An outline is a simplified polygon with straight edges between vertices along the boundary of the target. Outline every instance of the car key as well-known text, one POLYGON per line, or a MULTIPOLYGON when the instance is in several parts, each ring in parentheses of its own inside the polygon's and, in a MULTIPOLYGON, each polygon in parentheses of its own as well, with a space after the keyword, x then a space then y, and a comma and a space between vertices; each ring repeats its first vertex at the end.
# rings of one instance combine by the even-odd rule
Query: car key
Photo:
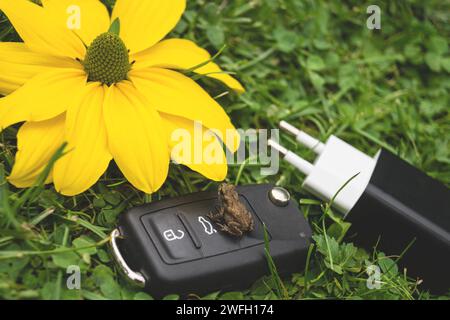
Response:
POLYGON ((271 256, 275 263, 278 273, 282 276, 301 271, 304 266, 311 239, 311 229, 296 204, 285 189, 266 184, 241 186, 236 189, 242 202, 254 217, 254 229, 240 238, 234 237, 220 231, 218 227, 211 222, 207 216, 217 205, 217 192, 200 192, 180 197, 163 200, 131 209, 120 217, 118 228, 111 234, 111 243, 114 255, 121 268, 130 279, 142 286, 155 297, 162 297, 169 294, 204 294, 215 291, 226 291, 238 289, 244 289, 269 272, 267 258, 265 254, 265 239, 264 226, 266 227, 271 256))

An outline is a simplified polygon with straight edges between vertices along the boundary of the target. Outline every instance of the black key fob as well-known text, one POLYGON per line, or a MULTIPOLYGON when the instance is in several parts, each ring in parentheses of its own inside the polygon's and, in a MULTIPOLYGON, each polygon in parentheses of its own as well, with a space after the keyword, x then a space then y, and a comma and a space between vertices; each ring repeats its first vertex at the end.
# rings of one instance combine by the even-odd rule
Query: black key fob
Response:
POLYGON ((207 216, 217 205, 217 192, 202 192, 156 202, 129 210, 121 216, 118 228, 112 232, 111 241, 114 255, 120 266, 129 278, 142 286, 155 297, 160 297, 170 294, 196 294, 200 295, 215 291, 226 291, 247 288, 260 278, 269 273, 268 264, 264 249, 265 245, 264 224, 266 227, 271 255, 281 276, 303 270, 311 238, 311 229, 294 201, 290 200, 289 194, 286 190, 269 185, 250 185, 236 187, 241 201, 254 217, 254 229, 239 239, 220 230, 207 216))

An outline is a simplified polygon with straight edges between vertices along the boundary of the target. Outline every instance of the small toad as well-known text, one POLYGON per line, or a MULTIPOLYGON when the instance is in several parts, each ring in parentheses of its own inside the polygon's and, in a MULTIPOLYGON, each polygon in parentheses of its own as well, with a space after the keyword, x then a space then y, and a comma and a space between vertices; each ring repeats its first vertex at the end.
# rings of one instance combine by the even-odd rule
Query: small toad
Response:
POLYGON ((224 183, 219 186, 218 193, 218 201, 219 203, 215 211, 213 211, 208 214, 208 218, 212 220, 220 229, 222 231, 236 237, 242 237, 245 233, 253 231, 254 223, 252 214, 247 209, 245 205, 240 201, 239 196, 234 185, 224 183))

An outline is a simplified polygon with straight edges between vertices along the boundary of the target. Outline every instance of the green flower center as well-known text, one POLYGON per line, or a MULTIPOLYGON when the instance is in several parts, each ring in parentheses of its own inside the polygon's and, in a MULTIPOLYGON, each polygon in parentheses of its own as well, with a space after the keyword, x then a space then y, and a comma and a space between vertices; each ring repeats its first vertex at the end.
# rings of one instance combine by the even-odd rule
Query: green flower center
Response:
POLYGON ((88 81, 96 82, 100 82, 109 86, 120 81, 127 79, 127 73, 130 71, 131 67, 129 60, 129 53, 124 43, 117 34, 107 32, 98 36, 92 43, 87 50, 86 56, 83 62, 84 69, 88 75, 88 81))

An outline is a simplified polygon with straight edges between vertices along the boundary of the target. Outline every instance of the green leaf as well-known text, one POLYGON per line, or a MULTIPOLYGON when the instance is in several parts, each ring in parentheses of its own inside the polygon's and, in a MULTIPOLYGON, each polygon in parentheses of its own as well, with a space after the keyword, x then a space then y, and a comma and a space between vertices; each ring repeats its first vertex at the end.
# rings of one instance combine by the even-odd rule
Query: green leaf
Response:
POLYGON ((359 72, 357 66, 353 63, 344 63, 339 67, 338 76, 338 81, 339 85, 342 89, 346 89, 354 87, 358 86, 357 85, 357 83, 360 78, 359 76, 359 72))
POLYGON ((447 73, 450 73, 450 57, 446 57, 448 58, 444 58, 441 60, 441 64, 443 68, 444 68, 447 73))
POLYGON ((274 30, 273 35, 277 43, 277 47, 283 52, 288 53, 292 52, 297 46, 298 37, 296 33, 292 31, 284 29, 285 28, 279 27, 274 30))
POLYGON ((324 69, 325 67, 324 61, 323 60, 320 56, 314 55, 310 55, 307 60, 307 68, 314 71, 319 71, 324 69))
POLYGON ((205 17, 209 24, 212 25, 218 24, 220 21, 221 16, 219 15, 220 10, 219 6, 217 4, 210 2, 206 4, 203 9, 205 13, 205 17))
POLYGON ((425 56, 425 60, 430 69, 436 72, 439 72, 441 69, 441 57, 437 54, 434 52, 427 52, 425 56))
MULTIPOLYGON (((7 275, 8 277, 12 279, 16 279, 24 268, 26 267, 29 262, 29 258, 25 258, 21 259, 1 260, 0 261, 0 274, 2 273, 7 275)), ((19 245, 13 244, 4 249, 9 250, 13 251, 21 249, 19 245)))
POLYGON ((108 267, 104 265, 98 265, 94 270, 93 274, 93 278, 95 282, 100 288, 100 290, 105 297, 109 299, 117 300, 121 299, 121 292, 120 287, 114 279, 112 270, 108 267))
POLYGON ((243 300, 244 298, 243 293, 241 292, 227 292, 220 296, 219 300, 243 300))
POLYGON ((310 77, 312 83, 316 89, 317 90, 321 91, 326 82, 324 78, 318 74, 314 72, 311 72, 309 73, 310 77))
POLYGON ((116 18, 112 23, 108 31, 109 32, 118 35, 120 34, 120 18, 116 18))
POLYGON ((217 25, 213 25, 208 27, 206 34, 208 38, 211 43, 215 48, 220 49, 224 44, 225 40, 225 36, 224 31, 221 26, 217 25))
POLYGON ((102 208, 106 206, 106 201, 102 198, 95 198, 93 201, 93 203, 94 207, 98 208, 102 208))
POLYGON ((135 300, 154 300, 151 296, 146 293, 142 292, 138 292, 140 293, 135 294, 133 298, 135 300))
POLYGON ((315 47, 320 50, 326 50, 331 48, 331 44, 325 40, 320 38, 318 39, 314 39, 313 42, 315 47))
POLYGON ((108 298, 109 299, 116 300, 120 300, 121 298, 121 290, 119 284, 115 282, 113 278, 108 278, 106 279, 100 283, 100 290, 104 296, 108 298))
MULTIPOLYGON (((75 239, 72 243, 76 248, 80 248, 87 247, 91 246, 95 244, 95 241, 86 236, 82 236, 80 237, 75 239)), ((97 253, 97 251, 96 247, 92 247, 88 248, 76 251, 80 254, 84 254, 93 255, 97 253)))
POLYGON ((383 253, 379 253, 378 256, 378 264, 380 267, 383 273, 388 274, 391 276, 396 276, 398 273, 398 267, 396 263, 391 259, 386 257, 383 253))
POLYGON ((74 252, 70 251, 71 252, 66 252, 52 255, 52 259, 54 264, 62 268, 66 268, 72 265, 78 265, 80 261, 80 256, 74 252))
POLYGON ((414 62, 419 61, 422 57, 422 53, 421 49, 418 45, 414 44, 409 44, 405 46, 404 51, 405 56, 409 59, 414 62))
POLYGON ((215 291, 217 292, 213 292, 207 295, 202 297, 202 300, 217 300, 218 296, 220 295, 220 291, 215 291))
POLYGON ((116 206, 120 204, 122 199, 121 199, 119 194, 118 193, 113 191, 106 192, 108 193, 103 194, 104 198, 105 201, 110 204, 114 206, 116 206))
POLYGON ((53 282, 48 282, 46 283, 45 283, 41 290, 40 289, 41 293, 42 299, 46 300, 50 300, 53 299, 54 293, 56 289, 55 283, 53 282))
POLYGON ((105 265, 99 265, 94 269, 93 274, 93 278, 97 284, 101 283, 101 282, 106 280, 104 279, 112 278, 113 274, 112 270, 107 266, 105 265))
POLYGON ((339 223, 334 223, 328 228, 327 233, 328 234, 332 237, 334 237, 339 243, 344 238, 347 232, 351 226, 351 223, 345 222, 341 222, 339 223))
POLYGON ((104 250, 103 249, 99 249, 97 254, 99 259, 100 259, 101 262, 106 263, 110 262, 110 257, 108 253, 104 250))
POLYGON ((427 44, 427 48, 432 52, 438 55, 443 55, 447 53, 448 51, 448 43, 446 39, 442 37, 438 36, 434 36, 429 39, 429 40, 427 44))

